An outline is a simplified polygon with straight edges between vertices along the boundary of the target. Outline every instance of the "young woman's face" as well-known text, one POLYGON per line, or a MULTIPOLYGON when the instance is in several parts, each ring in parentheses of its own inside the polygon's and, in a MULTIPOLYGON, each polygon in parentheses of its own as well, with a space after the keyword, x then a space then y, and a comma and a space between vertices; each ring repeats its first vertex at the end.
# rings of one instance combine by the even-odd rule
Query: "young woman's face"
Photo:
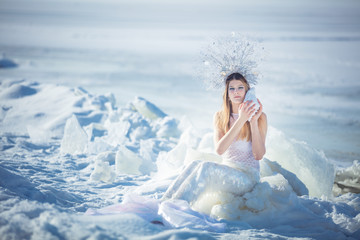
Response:
POLYGON ((229 83, 228 91, 228 95, 232 103, 242 103, 244 100, 246 92, 246 87, 244 83, 242 81, 238 80, 231 80, 229 83))

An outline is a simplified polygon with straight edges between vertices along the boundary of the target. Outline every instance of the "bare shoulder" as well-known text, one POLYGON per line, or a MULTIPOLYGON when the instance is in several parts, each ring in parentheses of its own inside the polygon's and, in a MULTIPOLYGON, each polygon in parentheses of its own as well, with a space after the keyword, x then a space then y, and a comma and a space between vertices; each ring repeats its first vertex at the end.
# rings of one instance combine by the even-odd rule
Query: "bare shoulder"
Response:
POLYGON ((259 118, 260 119, 263 121, 267 122, 267 116, 263 111, 259 118))
POLYGON ((216 113, 215 111, 214 117, 220 117, 221 113, 221 111, 217 111, 216 113))
POLYGON ((221 111, 217 111, 217 113, 216 111, 213 117, 213 120, 214 128, 217 130, 221 129, 220 128, 221 115, 221 111))
POLYGON ((213 117, 213 119, 215 123, 219 121, 221 117, 221 111, 217 111, 217 113, 216 111, 213 117))
POLYGON ((258 121, 259 123, 259 128, 261 132, 262 132, 265 137, 266 135, 268 126, 267 121, 267 115, 263 112, 260 116, 258 121))
POLYGON ((267 125, 267 115, 263 112, 260 116, 258 120, 259 125, 264 126, 266 127, 267 125))

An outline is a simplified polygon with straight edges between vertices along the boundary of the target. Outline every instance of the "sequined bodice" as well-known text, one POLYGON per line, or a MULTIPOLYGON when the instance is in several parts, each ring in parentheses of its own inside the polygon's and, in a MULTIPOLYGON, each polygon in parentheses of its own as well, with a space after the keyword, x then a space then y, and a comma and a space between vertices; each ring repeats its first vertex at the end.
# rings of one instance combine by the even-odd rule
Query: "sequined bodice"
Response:
MULTIPOLYGON (((254 168, 259 169, 259 161, 257 161, 254 157, 252 150, 252 143, 251 141, 247 142, 246 140, 235 140, 229 147, 222 155, 224 162, 231 162, 236 164, 243 165, 254 168)), ((237 118, 238 118, 238 114, 232 114, 232 118, 230 120, 230 125, 232 126, 237 118)))

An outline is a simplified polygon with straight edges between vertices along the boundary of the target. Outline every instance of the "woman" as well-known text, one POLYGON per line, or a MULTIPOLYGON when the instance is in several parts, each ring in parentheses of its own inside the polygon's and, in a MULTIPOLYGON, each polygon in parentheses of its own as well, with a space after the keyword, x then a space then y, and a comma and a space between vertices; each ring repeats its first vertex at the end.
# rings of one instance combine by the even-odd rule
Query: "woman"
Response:
POLYGON ((220 155, 226 154, 224 156, 227 160, 231 160, 236 162, 240 162, 259 169, 259 164, 256 160, 261 160, 265 153, 265 140, 267 129, 267 121, 265 113, 262 112, 262 106, 259 100, 260 108, 255 114, 255 105, 251 102, 244 102, 246 92, 250 89, 249 85, 245 78, 239 73, 231 73, 226 79, 225 83, 226 85, 223 97, 223 109, 215 114, 214 119, 214 140, 216 152, 220 155), (240 147, 243 151, 237 153, 243 155, 242 157, 236 154, 237 149, 239 149, 239 145, 245 145, 240 147), (251 117, 250 121, 247 120, 251 117))
POLYGON ((262 104, 258 101, 259 109, 255 108, 255 102, 245 101, 245 96, 251 86, 256 85, 258 76, 254 74, 257 61, 253 56, 254 51, 253 44, 245 39, 241 40, 231 38, 224 41, 214 41, 204 56, 204 70, 205 78, 210 88, 225 87, 223 98, 223 109, 214 115, 214 140, 216 153, 222 156, 223 160, 219 162, 208 159, 196 159, 186 167, 169 187, 160 200, 148 200, 142 197, 132 198, 129 194, 121 205, 98 211, 89 214, 98 214, 102 212, 134 212, 153 223, 181 227, 208 229, 219 232, 225 230, 225 225, 208 216, 223 216, 222 212, 233 211, 240 206, 246 206, 240 202, 245 200, 239 197, 252 190, 259 181, 259 162, 265 154, 265 141, 267 129, 267 121, 266 116, 262 111, 262 104))
MULTIPOLYGON (((225 89, 223 97, 223 109, 215 114, 214 119, 214 140, 216 152, 224 158, 222 164, 206 161, 195 161, 188 166, 177 178, 164 194, 163 199, 182 199, 187 201, 193 206, 199 205, 200 200, 214 195, 213 193, 221 194, 230 193, 233 195, 242 195, 252 189, 259 179, 259 162, 265 154, 265 140, 267 129, 267 121, 266 116, 262 111, 262 106, 259 101, 260 106, 259 110, 255 113, 255 104, 251 102, 244 102, 246 92, 249 90, 249 85, 244 76, 237 72, 229 75, 225 81, 225 89)), ((211 207, 206 210, 202 209, 204 212, 211 213, 211 207)))

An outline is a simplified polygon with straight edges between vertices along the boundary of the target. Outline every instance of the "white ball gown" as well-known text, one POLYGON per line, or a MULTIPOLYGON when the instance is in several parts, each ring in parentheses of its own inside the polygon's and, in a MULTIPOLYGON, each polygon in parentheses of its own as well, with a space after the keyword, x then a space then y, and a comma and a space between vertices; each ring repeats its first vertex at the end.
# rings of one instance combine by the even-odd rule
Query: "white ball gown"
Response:
MULTIPOLYGON (((186 166, 168 188, 160 200, 148 198, 131 194, 125 196, 124 201, 120 204, 116 204, 99 210, 89 209, 86 214, 93 215, 97 215, 127 213, 133 213, 150 222, 157 223, 170 227, 187 227, 204 229, 217 232, 221 232, 225 231, 225 224, 210 215, 219 216, 219 206, 229 203, 248 192, 250 192, 259 181, 259 161, 255 160, 252 151, 252 143, 242 140, 235 140, 222 156, 223 162, 218 162, 208 161, 207 159, 195 160, 186 166)), ((238 117, 237 114, 232 114, 231 126, 238 117)))

